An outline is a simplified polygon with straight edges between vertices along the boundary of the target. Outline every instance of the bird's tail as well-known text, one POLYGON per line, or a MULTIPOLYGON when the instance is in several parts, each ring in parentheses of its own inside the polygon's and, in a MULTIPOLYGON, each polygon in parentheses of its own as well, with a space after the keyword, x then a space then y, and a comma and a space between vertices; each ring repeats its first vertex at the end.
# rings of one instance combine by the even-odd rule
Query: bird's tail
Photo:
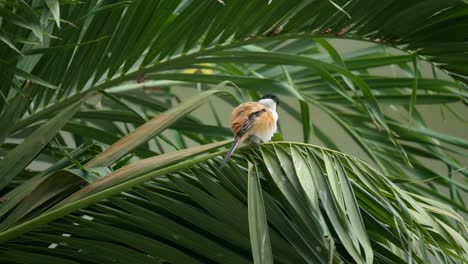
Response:
POLYGON ((240 140, 236 137, 233 143, 233 144, 223 160, 222 163, 219 168, 221 170, 229 160, 231 156, 239 144, 240 142, 240 140))

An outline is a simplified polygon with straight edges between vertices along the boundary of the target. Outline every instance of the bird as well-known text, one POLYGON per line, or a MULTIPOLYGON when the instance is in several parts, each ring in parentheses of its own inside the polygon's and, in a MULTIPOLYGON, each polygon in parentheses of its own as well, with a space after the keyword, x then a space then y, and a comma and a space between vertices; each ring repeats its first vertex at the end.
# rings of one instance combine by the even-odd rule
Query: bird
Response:
POLYGON ((280 102, 278 97, 271 94, 267 94, 260 98, 260 100, 256 102, 249 102, 243 103, 233 109, 231 116, 231 129, 235 137, 232 145, 222 162, 220 169, 224 167, 239 144, 243 142, 258 144, 270 141, 272 137, 277 130, 277 125, 278 117, 277 108, 280 102))

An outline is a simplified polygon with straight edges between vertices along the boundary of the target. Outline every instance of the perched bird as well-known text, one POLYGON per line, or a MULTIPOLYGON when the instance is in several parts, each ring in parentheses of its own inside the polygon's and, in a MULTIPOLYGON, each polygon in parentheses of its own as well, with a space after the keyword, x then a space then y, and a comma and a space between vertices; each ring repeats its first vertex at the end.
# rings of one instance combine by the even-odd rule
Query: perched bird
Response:
POLYGON ((257 144, 270 141, 277 129, 277 125, 278 115, 276 110, 279 103, 278 97, 274 95, 265 95, 257 102, 251 102, 243 103, 233 109, 231 116, 231 129, 235 137, 235 139, 232 146, 226 155, 220 167, 221 168, 227 163, 239 143, 247 141, 257 144))

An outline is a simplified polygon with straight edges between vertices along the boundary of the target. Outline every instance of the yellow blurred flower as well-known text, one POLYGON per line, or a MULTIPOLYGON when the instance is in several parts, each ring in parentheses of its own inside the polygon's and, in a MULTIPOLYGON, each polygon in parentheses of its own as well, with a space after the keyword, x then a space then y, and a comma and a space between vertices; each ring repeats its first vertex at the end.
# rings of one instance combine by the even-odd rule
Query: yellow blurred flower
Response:
MULTIPOLYGON (((188 74, 193 74, 197 73, 206 74, 212 74, 213 72, 213 70, 208 68, 188 68, 190 69, 185 69, 184 68, 183 73, 188 74)), ((204 64, 200 64, 200 66, 211 66, 211 64, 203 63, 204 64)))

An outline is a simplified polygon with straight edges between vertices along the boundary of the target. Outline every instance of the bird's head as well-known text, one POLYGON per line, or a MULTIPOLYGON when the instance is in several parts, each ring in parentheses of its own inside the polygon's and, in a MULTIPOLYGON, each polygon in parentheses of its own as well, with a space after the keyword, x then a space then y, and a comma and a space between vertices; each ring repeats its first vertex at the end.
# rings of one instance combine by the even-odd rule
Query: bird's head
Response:
POLYGON ((268 95, 264 95, 258 102, 265 105, 270 108, 276 110, 276 107, 279 105, 280 101, 278 97, 274 95, 270 94, 266 94, 268 95))

